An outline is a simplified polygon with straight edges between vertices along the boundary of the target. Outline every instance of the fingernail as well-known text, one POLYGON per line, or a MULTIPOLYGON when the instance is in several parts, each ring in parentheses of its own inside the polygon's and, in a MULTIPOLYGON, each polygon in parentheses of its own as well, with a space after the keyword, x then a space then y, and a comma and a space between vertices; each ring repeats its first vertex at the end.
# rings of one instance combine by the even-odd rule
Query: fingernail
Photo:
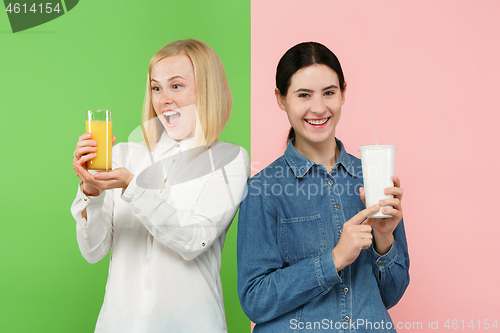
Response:
POLYGON ((379 205, 384 205, 385 204, 385 200, 381 200, 379 203, 381 204, 379 205))

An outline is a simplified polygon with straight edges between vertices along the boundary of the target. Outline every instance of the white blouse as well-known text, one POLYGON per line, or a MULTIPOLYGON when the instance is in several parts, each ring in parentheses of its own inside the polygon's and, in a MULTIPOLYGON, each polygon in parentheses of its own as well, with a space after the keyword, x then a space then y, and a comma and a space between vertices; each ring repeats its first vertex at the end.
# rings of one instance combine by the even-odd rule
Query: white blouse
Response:
POLYGON ((191 149, 192 139, 176 143, 164 133, 151 154, 144 143, 121 143, 113 146, 113 168, 125 167, 135 176, 122 195, 122 189, 107 190, 95 197, 86 197, 80 187, 71 209, 76 222, 78 244, 83 257, 90 263, 98 262, 112 249, 105 297, 94 332, 140 333, 163 332, 227 332, 220 275, 221 255, 226 233, 244 195, 250 167, 248 155, 245 149, 229 143, 217 142, 206 148, 191 149), (88 214, 86 219, 81 216, 84 208, 88 214))

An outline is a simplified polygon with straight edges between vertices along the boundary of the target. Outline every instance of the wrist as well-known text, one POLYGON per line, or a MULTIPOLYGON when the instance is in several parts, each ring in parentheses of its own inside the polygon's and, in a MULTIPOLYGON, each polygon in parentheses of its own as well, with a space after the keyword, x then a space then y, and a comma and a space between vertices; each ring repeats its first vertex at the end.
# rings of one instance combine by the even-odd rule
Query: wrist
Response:
POLYGON ((134 177, 134 175, 133 174, 129 174, 129 176, 126 182, 124 189, 125 190, 133 179, 134 177))
POLYGON ((128 177, 127 178, 124 182, 124 186, 122 188, 121 194, 123 195, 126 190, 132 181, 134 177, 134 175, 129 173, 128 177))
POLYGON ((334 264, 338 273, 340 271, 346 266, 347 266, 341 259, 338 253, 337 247, 335 247, 332 251, 334 264))
POLYGON ((82 185, 82 192, 87 196, 99 196, 101 192, 97 189, 98 188, 86 186, 86 185, 84 182, 82 185))
POLYGON ((382 236, 383 235, 378 235, 374 234, 374 248, 376 252, 380 255, 384 255, 388 253, 392 246, 394 239, 392 232, 388 235, 382 236))

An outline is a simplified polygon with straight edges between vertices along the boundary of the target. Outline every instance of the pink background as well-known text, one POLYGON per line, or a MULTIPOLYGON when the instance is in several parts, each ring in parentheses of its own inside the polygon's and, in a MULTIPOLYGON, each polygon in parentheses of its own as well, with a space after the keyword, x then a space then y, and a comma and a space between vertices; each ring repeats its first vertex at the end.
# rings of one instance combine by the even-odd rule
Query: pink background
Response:
POLYGON ((446 320, 457 319, 460 330, 464 319, 466 331, 478 330, 477 321, 481 320, 481 331, 486 320, 500 319, 500 261, 498 251, 500 229, 498 214, 499 163, 500 83, 500 0, 460 0, 446 1, 424 0, 372 0, 354 1, 252 0, 252 107, 252 174, 256 173, 283 153, 289 124, 285 113, 278 108, 274 95, 276 65, 285 51, 296 43, 313 40, 325 44, 339 57, 347 83, 346 100, 337 133, 349 152, 359 157, 358 147, 373 143, 369 122, 373 119, 379 143, 396 145, 396 173, 402 180, 402 187, 405 191, 403 205, 411 262, 410 270, 411 282, 402 300, 390 311, 394 322, 422 322, 425 332, 430 322, 438 321, 439 329, 443 331, 446 320), (474 329, 466 328, 471 320, 475 321, 474 329))

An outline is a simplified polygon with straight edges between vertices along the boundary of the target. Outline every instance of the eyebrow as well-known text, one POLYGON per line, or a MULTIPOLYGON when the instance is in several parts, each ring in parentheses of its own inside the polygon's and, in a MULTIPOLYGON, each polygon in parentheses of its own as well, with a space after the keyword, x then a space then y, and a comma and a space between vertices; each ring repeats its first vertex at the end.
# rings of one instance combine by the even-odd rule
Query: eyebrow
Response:
MULTIPOLYGON (((180 78, 180 79, 184 79, 183 77, 179 75, 174 75, 176 76, 173 76, 167 79, 169 80, 166 81, 172 81, 172 80, 180 78)), ((159 81, 153 78, 151 78, 151 81, 159 82, 159 81)))
MULTIPOLYGON (((313 90, 304 88, 300 88, 293 92, 293 93, 304 92, 311 93, 315 92, 313 90)), ((331 89, 338 89, 338 87, 337 86, 332 84, 332 85, 326 87, 321 90, 323 91, 331 89)))

